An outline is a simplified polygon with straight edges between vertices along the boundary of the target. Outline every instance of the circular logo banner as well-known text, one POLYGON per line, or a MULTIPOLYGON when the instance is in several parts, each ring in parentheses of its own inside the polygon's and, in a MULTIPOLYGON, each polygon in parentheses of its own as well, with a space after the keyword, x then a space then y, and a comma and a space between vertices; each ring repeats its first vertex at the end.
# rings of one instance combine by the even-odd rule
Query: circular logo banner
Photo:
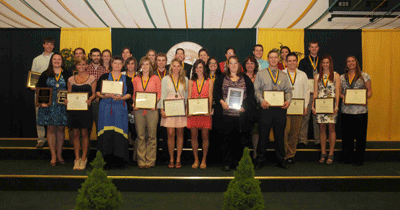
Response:
POLYGON ((167 53, 167 57, 168 61, 167 64, 171 64, 170 63, 175 57, 175 55, 176 49, 181 48, 183 48, 185 51, 185 58, 184 62, 189 64, 193 64, 198 58, 198 51, 203 47, 198 44, 193 42, 182 42, 177 44, 176 44, 172 47, 171 47, 167 53))

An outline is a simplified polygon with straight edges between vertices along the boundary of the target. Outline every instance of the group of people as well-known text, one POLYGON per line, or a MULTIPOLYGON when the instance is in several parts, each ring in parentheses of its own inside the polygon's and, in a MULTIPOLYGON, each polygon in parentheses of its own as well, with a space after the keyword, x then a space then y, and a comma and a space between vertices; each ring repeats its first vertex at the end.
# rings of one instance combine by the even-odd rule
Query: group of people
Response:
MULTIPOLYGON (((134 156, 139 168, 150 168, 156 165, 158 139, 162 138, 166 141, 169 158, 168 168, 182 168, 181 157, 185 134, 190 132, 190 136, 194 159, 193 168, 206 169, 209 146, 218 148, 223 164, 223 170, 228 171, 238 164, 244 147, 252 144, 255 169, 260 169, 265 161, 266 148, 272 127, 278 167, 287 168, 287 164, 296 164, 295 156, 297 146, 304 147, 307 143, 308 121, 313 115, 315 143, 321 146, 320 163, 332 164, 334 159, 334 150, 336 138, 335 127, 337 116, 339 112, 339 99, 344 98, 347 89, 367 89, 367 98, 372 95, 370 75, 362 71, 356 57, 349 55, 344 75, 340 75, 334 71, 332 58, 328 55, 318 57, 319 44, 315 40, 309 43, 309 54, 299 62, 297 54, 291 52, 289 47, 281 47, 280 51, 268 51, 268 61, 262 59, 264 51, 263 46, 258 44, 253 47, 253 56, 247 57, 241 66, 234 48, 227 48, 225 54, 226 60, 219 63, 215 57, 210 57, 208 49, 202 48, 198 53, 199 59, 194 62, 193 66, 185 62, 185 50, 181 48, 176 49, 175 58, 167 65, 167 54, 150 50, 137 62, 129 48, 123 48, 121 56, 112 56, 109 50, 101 51, 95 47, 90 51, 87 62, 85 50, 81 48, 74 49, 75 65, 68 69, 64 69, 63 57, 58 53, 53 53, 54 39, 46 38, 43 42, 44 52, 33 60, 32 71, 42 72, 36 87, 53 87, 53 96, 57 95, 58 90, 88 93, 88 111, 67 111, 65 105, 56 103, 56 97, 53 97, 51 107, 43 104, 37 108, 38 147, 42 147, 45 140, 43 126, 47 126, 47 139, 51 154, 50 165, 63 164, 62 152, 64 137, 64 125, 71 129, 75 154, 74 170, 82 170, 86 168, 90 129, 94 120, 97 127, 97 147, 106 161, 105 170, 114 167, 123 169, 129 160, 129 140, 134 142, 134 156), (165 100, 186 99, 208 98, 209 113, 199 116, 189 115, 174 117, 166 115, 164 104, 165 100), (135 99, 138 92, 156 93, 157 105, 150 109, 135 108, 135 99), (334 114, 316 114, 314 99, 335 97, 334 114), (124 82, 122 94, 102 94, 103 80, 124 82), (263 91, 284 91, 284 106, 273 106, 264 98, 263 91), (230 88, 242 89, 243 99, 239 109, 230 107, 227 100, 230 88), (304 115, 287 115, 287 110, 291 104, 292 99, 304 99, 304 115), (202 157, 199 156, 199 131, 202 138, 202 157), (329 131, 329 152, 326 148, 327 137, 326 126, 329 131), (314 86, 309 88, 310 79, 314 81, 314 86)), ((363 164, 366 141, 368 110, 367 105, 350 105, 341 103, 342 125, 342 162, 359 166, 363 164), (354 140, 358 141, 354 154, 354 140)))

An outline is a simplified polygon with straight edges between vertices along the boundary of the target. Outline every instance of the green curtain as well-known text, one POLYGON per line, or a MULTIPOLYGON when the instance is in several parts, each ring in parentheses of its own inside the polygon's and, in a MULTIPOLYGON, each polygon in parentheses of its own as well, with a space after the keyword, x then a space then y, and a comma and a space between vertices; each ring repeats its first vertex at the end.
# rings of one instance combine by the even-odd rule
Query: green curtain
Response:
POLYGON ((153 49, 157 52, 162 52, 166 53, 172 46, 181 42, 186 41, 194 42, 208 49, 210 53, 210 56, 215 56, 219 62, 226 60, 224 55, 227 47, 234 47, 240 60, 244 60, 247 56, 252 55, 252 49, 256 42, 256 29, 116 29, 112 28, 112 45, 113 55, 120 55, 123 47, 128 47, 132 49, 134 58, 139 59, 144 56, 149 49, 153 49))
POLYGON ((23 137, 32 138, 37 137, 36 128, 34 102, 34 92, 26 87, 26 83, 28 71, 30 71, 33 59, 43 52, 42 41, 44 37, 53 37, 56 41, 54 52, 59 50, 60 29, 0 29, 0 40, 2 40, 0 44, 0 56, 1 60, 0 69, 2 69, 2 77, 0 77, 0 93, 2 112, 2 116, 0 134, 1 137, 23 137))

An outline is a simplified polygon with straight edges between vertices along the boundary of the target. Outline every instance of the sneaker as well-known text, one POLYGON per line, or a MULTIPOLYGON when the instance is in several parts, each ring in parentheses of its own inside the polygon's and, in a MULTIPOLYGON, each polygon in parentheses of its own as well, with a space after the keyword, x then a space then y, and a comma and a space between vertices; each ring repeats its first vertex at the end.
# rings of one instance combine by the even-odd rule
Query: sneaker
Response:
POLYGON ((74 163, 73 170, 79 170, 80 165, 81 161, 81 159, 77 160, 74 160, 74 163))
POLYGON ((286 161, 288 164, 297 165, 297 161, 293 158, 288 158, 286 161))
POLYGON ((44 145, 45 142, 42 141, 38 141, 37 145, 36 146, 37 149, 42 149, 44 145))
POLYGON ((87 157, 85 161, 80 160, 79 169, 80 170, 84 170, 86 168, 87 162, 87 157))

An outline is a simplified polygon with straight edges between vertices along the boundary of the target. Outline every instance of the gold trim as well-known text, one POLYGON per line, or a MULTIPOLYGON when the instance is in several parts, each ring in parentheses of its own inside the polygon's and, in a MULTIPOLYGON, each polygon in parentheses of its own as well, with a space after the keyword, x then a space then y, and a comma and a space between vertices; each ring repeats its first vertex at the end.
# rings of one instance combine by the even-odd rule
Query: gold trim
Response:
MULTIPOLYGON (((264 180, 295 180, 302 179, 300 180, 313 179, 323 180, 332 179, 338 180, 347 179, 400 179, 400 176, 255 176, 255 179, 264 180)), ((132 179, 155 180, 157 179, 162 180, 230 180, 235 178, 232 176, 225 176, 221 177, 217 176, 214 177, 210 176, 203 176, 205 177, 197 176, 139 176, 107 176, 108 178, 115 179, 132 179)), ((89 176, 77 175, 0 175, 0 178, 42 178, 55 179, 59 178, 70 179, 85 179, 89 176)))
POLYGON ((22 17, 32 23, 43 28, 44 28, 44 26, 38 23, 37 23, 24 15, 10 5, 3 0, 0 0, 0 4, 1 3, 6 7, 18 15, 22 17))
POLYGON ((98 136, 102 135, 102 133, 103 135, 105 131, 114 131, 121 134, 126 138, 128 138, 128 135, 124 133, 123 129, 113 126, 104 126, 104 128, 98 132, 98 136))

